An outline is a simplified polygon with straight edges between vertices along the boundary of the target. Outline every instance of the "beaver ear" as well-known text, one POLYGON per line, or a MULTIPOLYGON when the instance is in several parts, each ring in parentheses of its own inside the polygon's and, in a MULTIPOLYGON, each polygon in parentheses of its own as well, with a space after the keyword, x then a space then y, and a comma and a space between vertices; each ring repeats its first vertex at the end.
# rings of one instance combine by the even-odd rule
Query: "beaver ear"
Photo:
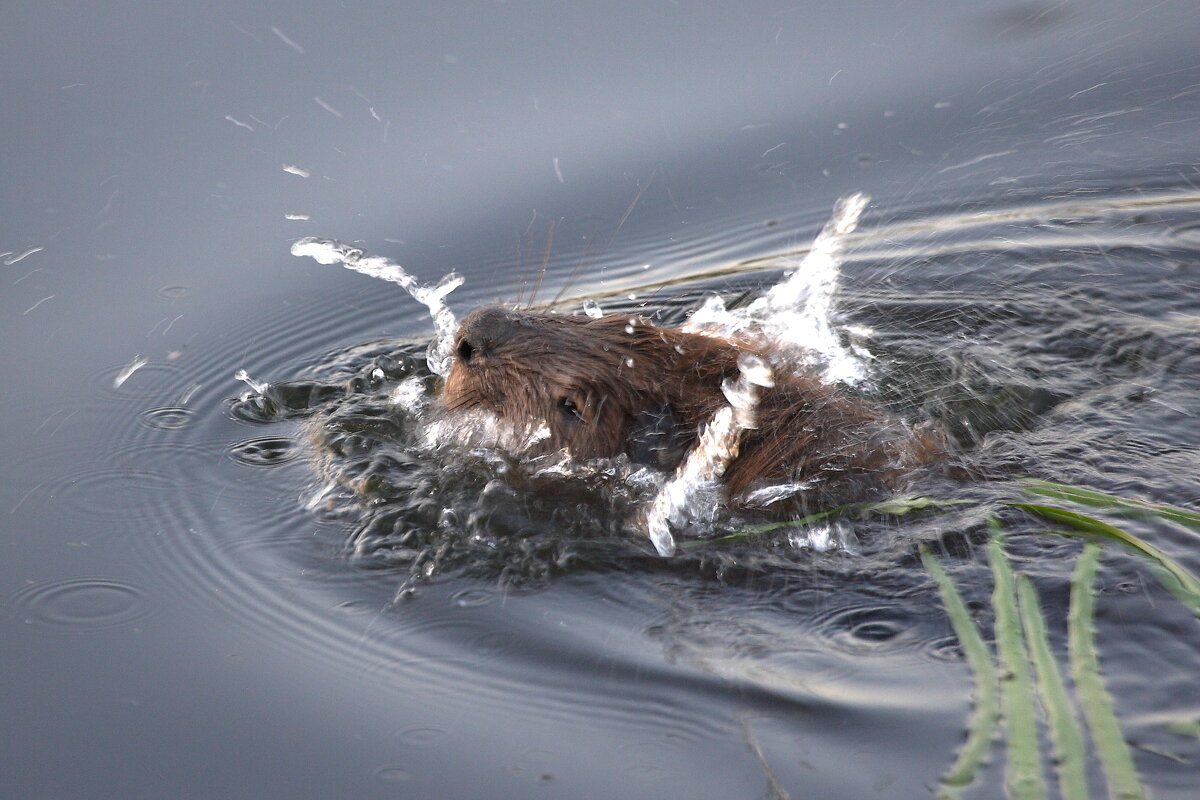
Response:
POLYGON ((677 415, 667 404, 658 408, 638 412, 632 425, 625 452, 634 462, 666 470, 672 469, 678 465, 684 454, 695 442, 694 432, 682 425, 677 415))

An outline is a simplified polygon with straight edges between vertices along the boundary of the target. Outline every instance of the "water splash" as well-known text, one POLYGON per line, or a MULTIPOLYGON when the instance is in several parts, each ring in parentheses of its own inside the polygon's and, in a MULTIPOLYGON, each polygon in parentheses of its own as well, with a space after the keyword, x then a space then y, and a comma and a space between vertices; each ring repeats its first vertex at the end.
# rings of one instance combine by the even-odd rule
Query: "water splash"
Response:
POLYGON ((245 369, 241 369, 234 373, 234 378, 245 383, 257 394, 262 395, 266 393, 270 385, 268 382, 256 380, 250 376, 245 369))
POLYGON ((345 267, 369 276, 398 284, 416 300, 428 307, 435 326, 435 336, 428 349, 428 366, 433 373, 444 376, 448 371, 453 358, 453 342, 458 325, 456 319, 445 303, 445 296, 463 283, 463 277, 455 272, 449 273, 435 284, 422 285, 399 265, 384 257, 367 255, 363 249, 354 247, 335 240, 306 236, 292 244, 291 254, 301 257, 308 256, 322 264, 342 263, 345 267))
MULTIPOLYGON (((854 230, 869 199, 856 193, 839 200, 831 217, 799 264, 775 287, 744 309, 728 312, 719 297, 711 297, 691 318, 683 329, 715 336, 751 335, 784 347, 785 361, 797 360, 797 366, 822 369, 826 381, 855 381, 863 375, 862 361, 843 347, 830 321, 846 237, 854 230)), ((699 441, 670 479, 663 483, 642 518, 643 526, 660 556, 670 556, 676 551, 673 531, 714 519, 726 498, 720 479, 738 452, 742 431, 756 427, 755 417, 760 388, 773 386, 773 368, 759 357, 746 353, 739 358, 739 376, 721 385, 728 404, 719 410, 703 429, 699 441)), ((445 296, 464 281, 452 272, 435 285, 423 285, 399 265, 386 258, 368 255, 364 250, 333 240, 306 236, 291 246, 292 255, 310 257, 323 264, 341 264, 365 275, 396 283, 429 308, 437 332, 428 352, 429 369, 444 376, 452 363, 457 322, 445 303, 445 296)), ((450 442, 473 449, 494 448, 518 454, 550 435, 544 427, 515 429, 488 415, 474 420, 429 419, 424 427, 423 446, 431 449, 450 442)), ((419 382, 414 381, 398 385, 389 398, 392 405, 420 417, 426 403, 419 382)), ((818 532, 792 544, 822 551, 841 543, 832 532, 818 532)), ((809 487, 796 483, 781 491, 754 497, 753 505, 770 505, 809 487)), ((603 317, 603 308, 589 299, 583 309, 589 317, 603 317)), ((242 372, 238 377, 258 389, 242 372)))
POLYGON ((130 363, 121 369, 113 381, 113 389, 119 388, 137 371, 149 363, 148 359, 138 353, 130 363))
POLYGON ((831 323, 833 304, 840 280, 840 267, 847 237, 854 231, 870 197, 855 193, 839 199, 829 220, 815 239, 809 251, 795 268, 765 294, 743 309, 728 311, 719 296, 710 296, 683 327, 689 331, 726 337, 748 333, 785 348, 785 352, 793 354, 798 366, 820 369, 826 382, 858 382, 865 376, 864 359, 870 357, 860 343, 852 350, 845 349, 831 323))
POLYGON ((759 387, 770 387, 774 383, 770 367, 761 359, 750 354, 742 354, 738 359, 739 376, 736 382, 726 380, 721 387, 729 405, 721 407, 705 427, 696 446, 691 450, 672 478, 664 484, 650 506, 645 519, 645 528, 658 553, 669 557, 676 550, 671 528, 685 525, 689 520, 714 516, 720 496, 714 485, 738 453, 741 430, 756 428, 755 414, 759 387))
POLYGON ((552 435, 545 421, 529 425, 519 425, 502 419, 490 411, 477 409, 458 413, 451 419, 434 415, 426 421, 420 433, 420 447, 428 452, 446 445, 474 451, 494 450, 513 455, 525 454, 552 435))
MULTIPOLYGON (((803 366, 822 367, 824 380, 854 382, 864 377, 863 362, 854 352, 845 350, 831 324, 832 307, 840 276, 839 270, 847 236, 854 231, 869 199, 865 194, 857 193, 838 199, 832 215, 801 262, 776 285, 744 309, 728 312, 719 296, 710 296, 682 328, 693 332, 726 337, 747 333, 786 347, 803 366)), ((738 451, 741 430, 756 427, 754 416, 759 388, 773 386, 772 369, 759 358, 743 354, 739 359, 740 376, 735 384, 726 381, 722 387, 729 404, 718 411, 702 432, 699 442, 654 499, 646 515, 644 527, 660 556, 671 556, 676 549, 671 529, 703 516, 714 516, 721 497, 718 481, 738 451)), ((805 541, 804 546, 821 551, 832 548, 835 538, 827 532, 805 541)), ((802 488, 798 484, 782 494, 754 498, 757 502, 774 503, 802 488)))
POLYGON ((389 396, 389 400, 392 405, 414 415, 418 415, 424 412, 428 405, 429 399, 427 395, 423 379, 417 376, 406 379, 397 384, 389 396))

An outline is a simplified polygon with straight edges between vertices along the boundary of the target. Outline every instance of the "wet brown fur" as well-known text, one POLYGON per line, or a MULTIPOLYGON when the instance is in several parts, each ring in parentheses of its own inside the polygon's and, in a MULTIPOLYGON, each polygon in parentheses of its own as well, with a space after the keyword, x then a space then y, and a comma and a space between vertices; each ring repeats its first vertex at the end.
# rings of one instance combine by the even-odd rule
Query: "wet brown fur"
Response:
MULTIPOLYGON (((523 312, 488 306, 466 317, 457 334, 455 359, 445 382, 440 403, 450 412, 485 408, 511 423, 534 426, 545 420, 551 435, 543 444, 547 451, 565 448, 576 458, 612 457, 622 453, 664 469, 673 469, 696 442, 701 428, 726 401, 720 388, 723 380, 738 377, 737 358, 744 351, 770 358, 771 348, 748 341, 734 341, 657 326, 638 316, 615 314, 598 318, 523 312)), ((872 483, 890 487, 909 469, 936 457, 940 440, 933 434, 914 435, 867 404, 804 374, 788 375, 776 368, 774 388, 760 390, 756 429, 743 432, 738 456, 729 466, 724 477, 731 497, 736 500, 761 483, 818 479, 825 483, 872 483)))

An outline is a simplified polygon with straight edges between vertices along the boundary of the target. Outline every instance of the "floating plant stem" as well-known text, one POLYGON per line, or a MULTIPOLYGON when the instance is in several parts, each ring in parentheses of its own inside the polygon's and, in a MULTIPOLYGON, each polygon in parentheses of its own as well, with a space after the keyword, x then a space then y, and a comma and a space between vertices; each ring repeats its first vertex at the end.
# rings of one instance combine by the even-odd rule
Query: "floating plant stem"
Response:
POLYGON ((858 506, 863 515, 870 514, 901 516, 915 510, 923 510, 931 507, 938 508, 961 505, 975 505, 976 501, 971 500, 937 499, 926 496, 918 496, 914 497, 895 497, 880 501, 864 504, 858 506))
POLYGON ((790 800, 790 795, 778 780, 753 732, 748 719, 744 714, 738 714, 738 720, 741 725, 747 745, 755 756, 764 772, 768 782, 768 795, 771 800, 790 800))
POLYGON ((1167 723, 1166 729, 1172 733, 1179 735, 1200 738, 1200 719, 1192 720, 1178 720, 1167 723))
POLYGON ((1020 482, 1026 491, 1036 495, 1062 500, 1066 500, 1089 506, 1108 509, 1128 515, 1155 516, 1196 529, 1200 529, 1200 512, 1193 511, 1176 506, 1123 498, 1088 488, 1074 486, 1033 478, 1021 478, 1020 482))
POLYGON ((1135 769, 1130 750, 1119 727, 1111 699, 1104 685, 1095 646, 1093 626, 1094 608, 1093 584, 1100 559, 1101 546, 1092 540, 1085 544, 1072 577, 1070 607, 1068 618, 1068 652, 1072 676, 1087 724, 1109 786, 1110 797, 1120 800, 1134 800, 1147 796, 1135 769))
POLYGON ((1026 641, 1036 671, 1038 691, 1046 714, 1050 736, 1055 751, 1060 795, 1065 800, 1088 800, 1085 766, 1085 748, 1082 729, 1077 718, 1061 671, 1051 649, 1036 589, 1027 575, 1021 574, 1017 576, 1017 591, 1026 641))
POLYGON ((999 717, 999 690, 998 675, 990 653, 959 592, 936 557, 923 546, 920 550, 922 560, 935 582, 953 629, 964 652, 974 680, 975 692, 974 709, 968 727, 967 739, 962 747, 954 764, 942 779, 943 788, 942 797, 954 797, 972 782, 991 745, 999 717))
POLYGON ((1060 525, 1063 529, 1054 532, 1075 535, 1097 536, 1118 541, 1148 559, 1159 581, 1198 616, 1200 616, 1200 581, 1166 554, 1143 540, 1115 526, 1097 519, 1061 508, 1037 504, 1011 503, 1010 505, 1060 525))
POLYGON ((912 511, 930 508, 939 508, 960 505, 977 505, 975 500, 943 500, 922 496, 916 497, 897 497, 879 501, 845 504, 825 511, 813 513, 797 519, 766 523, 749 527, 741 531, 716 538, 680 543, 679 547, 691 547, 705 545, 730 543, 748 539, 755 536, 787 528, 802 527, 820 521, 845 517, 854 514, 861 518, 875 514, 879 515, 902 516, 912 511))
POLYGON ((1034 691, 1028 656, 1022 634, 1015 593, 1013 572, 993 521, 993 534, 988 541, 988 555, 994 583, 992 601, 994 614, 997 655, 1005 676, 1001 694, 1006 736, 1006 783, 1010 796, 1016 800, 1032 800, 1046 797, 1046 787, 1040 755, 1034 691))

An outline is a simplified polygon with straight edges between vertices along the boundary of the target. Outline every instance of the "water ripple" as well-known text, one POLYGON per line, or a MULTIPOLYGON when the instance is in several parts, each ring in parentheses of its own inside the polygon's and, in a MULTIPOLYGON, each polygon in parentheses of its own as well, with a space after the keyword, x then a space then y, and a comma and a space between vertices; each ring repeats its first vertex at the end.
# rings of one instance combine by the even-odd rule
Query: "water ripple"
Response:
POLYGON ((105 630, 130 625, 145 617, 150 611, 144 592, 138 587, 118 581, 100 578, 76 578, 36 584, 21 590, 12 597, 12 604, 27 624, 39 625, 65 631, 80 632, 105 630))
POLYGON ((148 409, 141 414, 142 421, 147 427, 160 430, 177 430, 186 426, 194 413, 193 409, 174 406, 167 406, 148 409))
POLYGON ((272 436, 273 437, 258 437, 242 441, 229 446, 228 451, 231 458, 239 464, 255 467, 271 467, 288 462, 298 457, 301 453, 298 442, 292 439, 272 436))
MULTIPOLYGON (((711 698, 737 687, 742 706, 767 710, 832 708, 856 702, 884 704, 881 694, 918 683, 889 682, 887 669, 899 665, 914 675, 958 667, 962 655, 947 631, 934 590, 905 565, 860 576, 814 557, 811 576, 795 569, 780 588, 739 591, 686 573, 673 582, 640 565, 593 579, 555 580, 539 594, 510 594, 493 582, 447 576, 442 583, 418 584, 410 600, 395 599, 402 575, 350 567, 340 549, 349 526, 342 520, 317 518, 300 507, 316 483, 305 464, 307 420, 288 417, 263 435, 263 425, 229 413, 228 401, 245 390, 231 376, 240 367, 264 382, 316 380, 345 386, 362 379, 362 368, 429 328, 424 312, 397 302, 397 293, 365 281, 335 303, 326 296, 290 297, 266 312, 235 321, 206 349, 195 347, 170 364, 151 361, 113 390, 117 366, 93 377, 100 401, 126 411, 106 435, 105 455, 47 490, 90 518, 146 522, 153 544, 145 550, 164 582, 278 646, 359 676, 367 691, 419 692, 433 702, 462 702, 545 718, 612 724, 635 741, 671 742, 669 751, 631 750, 628 769, 650 780, 654 764, 703 740, 738 734, 734 721, 713 718, 711 698)), ((1048 356, 1033 349, 1061 330, 1062 341, 1092 348, 1083 354, 1151 378, 1192 331, 1145 323, 1140 345, 1112 341, 1136 331, 1131 320, 1075 326, 1078 296, 1012 286, 1002 297, 991 269, 998 259, 1036 263, 1039 286, 1080 280, 1055 266, 1085 249, 1105 262, 1112 247, 1197 249, 1194 228, 1176 218, 1200 210, 1200 199, 1177 190, 1140 196, 1019 202, 926 215, 928 207, 896 210, 865 224, 850 255, 863 282, 850 316, 878 318, 888 356, 921 348, 929 363, 910 358, 928 379, 930 403, 957 391, 960 402, 940 401, 979 431, 984 422, 969 406, 987 390, 1024 410, 1054 404, 1061 393, 1087 399, 1068 359, 1048 376, 1028 367, 1048 356), (988 350, 981 331, 997 332, 1004 347, 988 350), (1139 213, 1153 222, 1131 224, 1139 213)), ((701 231, 691 240, 647 246, 649 270, 629 257, 602 274, 608 296, 648 290, 667 277, 676 286, 750 290, 803 253, 792 244, 823 221, 824 211, 769 226, 749 215, 701 231)), ((13 598, 19 614, 47 625, 83 629, 131 621, 146 613, 144 599, 135 587, 93 582, 88 589, 61 589, 68 601, 13 598)), ((414 750, 444 746, 445 731, 406 727, 396 739, 414 750)), ((404 760, 378 767, 379 781, 409 779, 404 760)), ((911 538, 872 528, 881 540, 891 536, 911 551, 911 538)), ((663 304, 677 322, 687 308, 663 304)), ((636 301, 614 300, 605 306, 636 307, 636 301)), ((599 296, 599 281, 578 290, 599 296)))

